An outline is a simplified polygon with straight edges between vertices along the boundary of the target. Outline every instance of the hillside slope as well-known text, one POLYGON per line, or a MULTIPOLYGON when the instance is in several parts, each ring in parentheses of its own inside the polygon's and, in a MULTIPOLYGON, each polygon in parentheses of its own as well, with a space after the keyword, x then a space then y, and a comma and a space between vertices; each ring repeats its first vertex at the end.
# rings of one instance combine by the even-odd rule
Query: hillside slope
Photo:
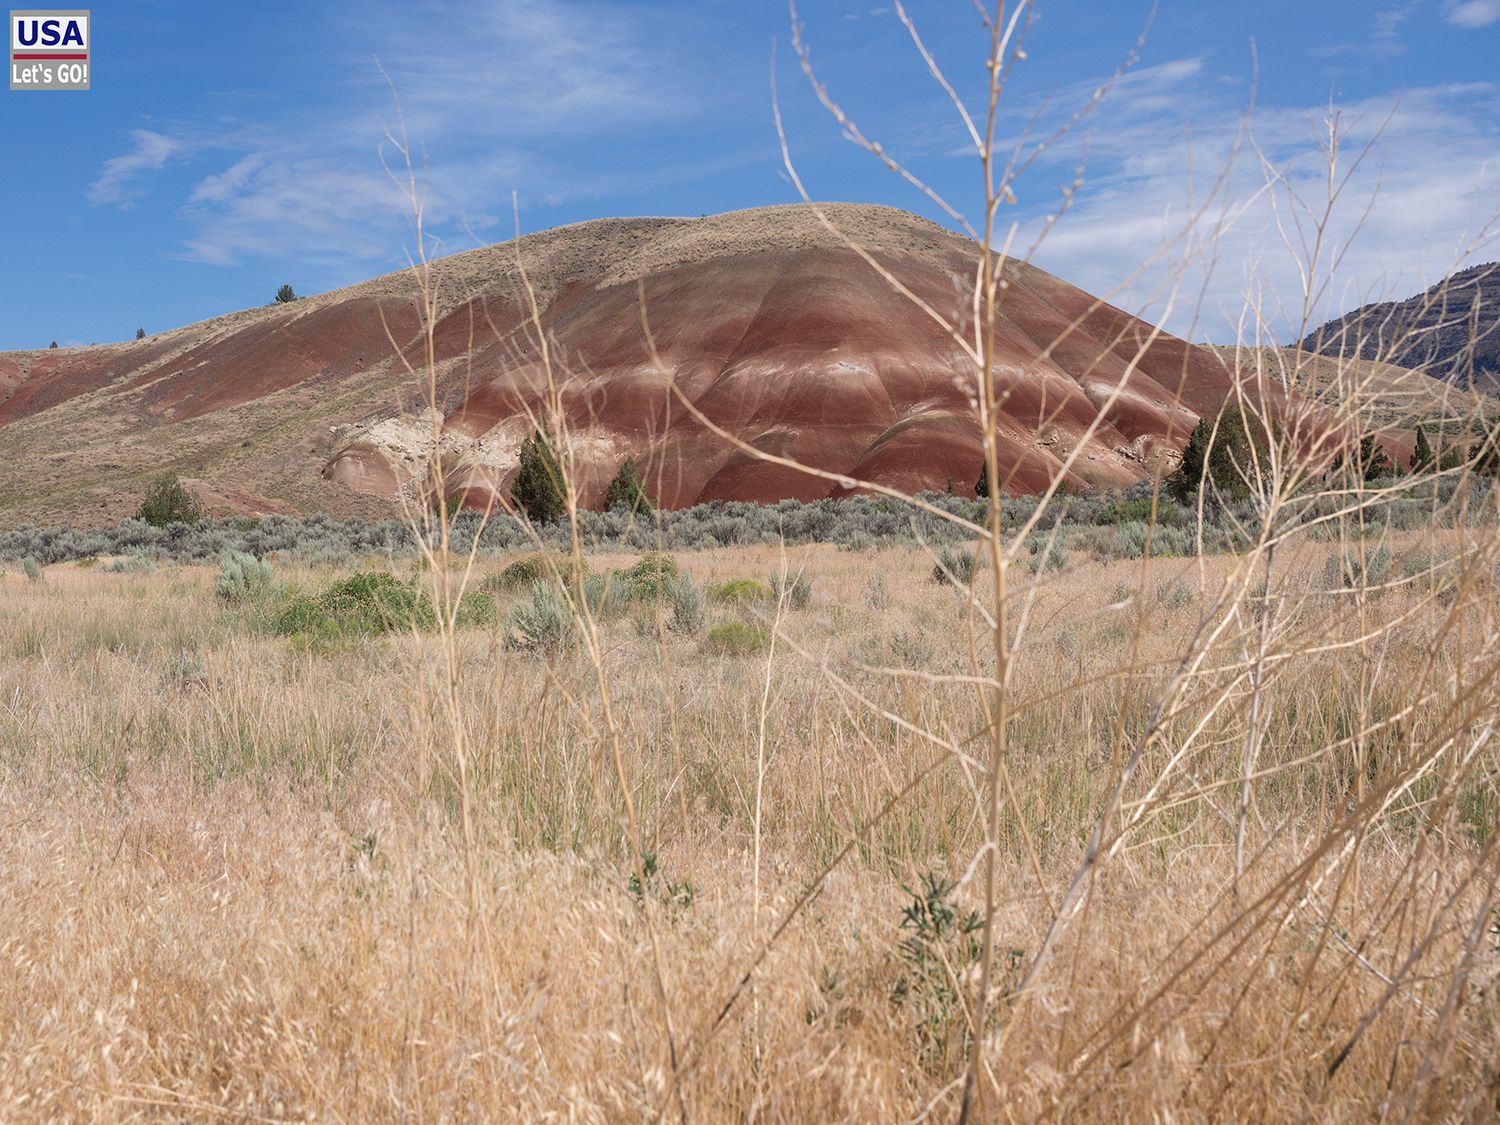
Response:
MULTIPOLYGON (((689 414, 683 400, 746 443, 850 478, 898 487, 972 489, 982 458, 972 368, 948 333, 802 207, 775 207, 704 218, 602 220, 551 230, 443 259, 432 266, 436 414, 412 371, 427 355, 416 282, 409 270, 289 305, 244 311, 132 343, 0 355, 0 518, 112 522, 133 509, 144 479, 166 466, 191 479, 216 512, 298 510, 362 516, 389 511, 399 490, 420 494, 435 441, 440 441, 450 483, 475 504, 506 493, 519 448, 548 384, 539 341, 545 340, 585 503, 594 504, 626 455, 643 463, 652 492, 671 507, 719 499, 809 499, 847 491, 829 481, 761 462, 727 444, 689 414), (539 311, 532 324, 528 281, 539 311)), ((996 325, 1005 401, 999 427, 1010 490, 1041 488, 1094 422, 1099 426, 1074 466, 1073 484, 1113 486, 1143 478, 1154 459, 1175 453, 1201 412, 1222 403, 1236 377, 1232 368, 1033 267, 1014 264, 996 325), (1106 407, 1112 388, 1128 378, 1128 390, 1106 407)), ((826 213, 902 284, 969 337, 973 245, 913 215, 885 208, 835 204, 826 213)))
POLYGON ((1500 262, 1480 265, 1453 274, 1424 292, 1402 301, 1370 303, 1332 320, 1307 335, 1299 347, 1330 356, 1377 360, 1416 370, 1467 388, 1486 391, 1500 387, 1500 262))

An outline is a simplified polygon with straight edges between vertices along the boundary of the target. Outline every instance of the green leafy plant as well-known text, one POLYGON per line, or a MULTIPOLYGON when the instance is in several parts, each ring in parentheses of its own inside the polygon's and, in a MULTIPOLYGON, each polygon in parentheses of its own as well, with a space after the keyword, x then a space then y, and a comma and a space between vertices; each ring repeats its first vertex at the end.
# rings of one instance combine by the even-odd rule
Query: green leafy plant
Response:
POLYGON ((583 598, 591 615, 597 618, 608 618, 622 611, 630 600, 629 589, 615 572, 607 575, 589 574, 584 578, 582 586, 583 598))
POLYGON ((1419 424, 1416 429, 1413 451, 1410 460, 1410 468, 1413 473, 1419 473, 1433 470, 1436 466, 1436 457, 1424 428, 1419 424))
POLYGON ((275 295, 274 302, 280 304, 292 303, 299 299, 293 288, 290 284, 284 284, 280 286, 275 295))
POLYGON ((759 651, 765 647, 769 639, 765 630, 740 621, 733 621, 716 625, 709 630, 704 645, 707 650, 716 654, 739 656, 749 655, 759 651))
POLYGON ((520 555, 507 564, 498 574, 492 575, 481 583, 481 588, 488 593, 527 591, 537 582, 553 581, 559 576, 570 585, 581 585, 588 577, 585 567, 571 556, 554 553, 535 551, 520 555))
POLYGON ((695 889, 690 881, 670 882, 660 875, 658 858, 655 852, 643 852, 641 867, 645 875, 645 886, 641 880, 641 871, 633 871, 627 879, 627 890, 639 903, 644 904, 646 894, 650 892, 675 912, 691 906, 695 898, 695 889))
POLYGON ((200 653, 186 649, 179 649, 167 657, 163 669, 163 680, 170 687, 181 689, 192 686, 206 686, 207 682, 206 662, 200 653))
POLYGON ((1181 504, 1189 504, 1206 478, 1211 494, 1220 499, 1239 500, 1249 495, 1252 482, 1253 463, 1268 449, 1269 437, 1264 423, 1237 403, 1230 403, 1224 407, 1216 420, 1204 415, 1192 431, 1182 453, 1179 467, 1163 482, 1166 493, 1181 504))
POLYGON ((718 603, 739 605, 772 601, 776 596, 775 591, 769 586, 751 579, 732 579, 719 584, 711 585, 707 588, 709 600, 718 603))
POLYGON ((334 583, 315 597, 301 595, 292 599, 274 619, 273 630, 283 635, 376 636, 411 627, 430 628, 435 624, 435 615, 429 602, 412 583, 383 572, 365 571, 334 583))
POLYGON ((629 593, 631 600, 653 602, 662 597, 671 581, 680 575, 680 569, 674 559, 667 555, 659 553, 649 553, 632 566, 617 573, 629 593))
POLYGON ((909 898, 900 923, 904 936, 898 949, 907 969, 894 988, 893 1001, 910 1011, 925 1054, 931 1063, 944 1056, 953 1045, 954 1031, 962 1026, 961 994, 963 973, 980 959, 981 947, 979 935, 983 924, 977 911, 961 912, 953 900, 954 884, 945 877, 930 873, 923 875, 917 888, 901 887, 909 898))

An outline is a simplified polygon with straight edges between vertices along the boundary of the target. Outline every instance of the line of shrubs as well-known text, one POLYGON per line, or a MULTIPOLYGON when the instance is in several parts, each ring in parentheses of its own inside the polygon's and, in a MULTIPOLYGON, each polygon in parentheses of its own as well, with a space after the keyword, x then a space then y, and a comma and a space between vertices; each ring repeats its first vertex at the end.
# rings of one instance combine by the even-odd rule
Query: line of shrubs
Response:
MULTIPOLYGON (((624 510, 578 513, 585 551, 686 551, 738 545, 830 543, 851 550, 925 542, 939 548, 970 538, 960 525, 888 498, 856 497, 847 499, 767 504, 725 501, 643 517, 624 510)), ((42 564, 103 556, 126 556, 208 564, 236 552, 263 558, 270 555, 311 563, 352 564, 363 557, 408 557, 417 550, 412 528, 402 521, 336 520, 316 514, 305 518, 277 516, 153 524, 135 517, 103 531, 27 525, 0 531, 0 562, 32 557, 42 564)), ((1107 557, 1138 557, 1150 525, 1153 554, 1194 554, 1199 534, 1196 509, 1159 494, 1153 507, 1151 486, 1143 483, 1122 491, 1059 498, 1037 523, 1039 533, 1064 523, 1063 547, 1107 557)), ((1451 525, 1484 512, 1488 481, 1471 479, 1463 509, 1455 504, 1455 481, 1444 479, 1413 484, 1403 491, 1371 503, 1365 523, 1371 528, 1416 529, 1437 522, 1451 525)), ((461 512, 451 522, 453 548, 466 552, 477 539, 481 554, 503 554, 537 546, 534 535, 508 516, 461 512)), ((1242 544, 1242 528, 1259 526, 1253 498, 1207 505, 1202 535, 1207 553, 1235 550, 1242 544)), ((939 509, 977 523, 986 520, 988 502, 929 492, 922 499, 939 509)), ((1310 520, 1349 500, 1313 496, 1300 501, 1288 518, 1310 520)), ((1034 514, 1034 498, 1001 498, 1003 525, 1016 526, 1034 514)), ((542 547, 566 551, 572 538, 566 522, 538 525, 542 547)))

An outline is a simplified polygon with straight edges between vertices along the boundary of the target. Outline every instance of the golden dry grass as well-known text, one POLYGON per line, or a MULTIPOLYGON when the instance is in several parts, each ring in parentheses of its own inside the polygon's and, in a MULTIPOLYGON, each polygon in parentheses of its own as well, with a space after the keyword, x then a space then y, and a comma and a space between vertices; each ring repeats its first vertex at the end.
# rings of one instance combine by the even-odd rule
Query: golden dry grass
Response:
MULTIPOLYGON (((129 575, 58 565, 37 585, 12 572, 0 588, 0 1119, 489 1120, 495 1119, 902 1120, 956 1112, 975 973, 962 939, 934 943, 924 969, 902 953, 904 890, 931 872, 956 880, 962 909, 978 905, 980 701, 961 677, 987 665, 974 606, 930 577, 923 551, 790 551, 815 582, 808 609, 713 607, 714 621, 760 612, 775 649, 732 658, 627 615, 600 626, 600 666, 578 652, 551 662, 506 650, 504 626, 457 633, 456 709, 444 702, 448 660, 440 635, 404 636, 305 654, 215 598, 208 569, 129 575), (637 895, 621 773, 656 871, 637 895)), ((1015 652, 993 989, 978 1104, 985 1119, 1481 1118, 1496 1110, 1500 1025, 1494 919, 1497 621, 1489 582, 1422 575, 1421 559, 1466 545, 1454 531, 1394 541, 1393 589, 1334 595, 1322 590, 1327 543, 1282 548, 1269 592, 1276 603, 1258 689, 1246 678, 1268 603, 1236 557, 1101 564, 1076 556, 1064 574, 1011 592, 1030 609, 1015 652), (1049 926, 1117 789, 1117 831, 1042 963, 1049 926), (1237 878, 1236 803, 1252 714, 1260 745, 1237 878), (1118 777, 1163 698, 1176 700, 1126 782, 1118 777), (1178 696, 1168 683, 1186 653, 1202 654, 1178 696)), ((698 581, 762 578, 781 564, 778 551, 756 547, 681 557, 698 581)))

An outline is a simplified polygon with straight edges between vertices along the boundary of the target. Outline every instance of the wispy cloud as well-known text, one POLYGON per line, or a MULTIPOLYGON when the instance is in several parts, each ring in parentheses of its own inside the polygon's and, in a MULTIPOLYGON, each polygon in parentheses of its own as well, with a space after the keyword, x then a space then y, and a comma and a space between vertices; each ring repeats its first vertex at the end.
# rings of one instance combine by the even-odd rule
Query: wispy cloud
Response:
POLYGON ((515 186, 550 200, 585 194, 596 173, 590 158, 595 144, 678 117, 696 101, 681 89, 689 70, 659 47, 650 11, 574 0, 520 0, 514 3, 410 4, 379 0, 365 7, 359 25, 363 38, 327 63, 347 96, 335 104, 303 105, 252 125, 210 120, 185 123, 175 136, 139 131, 131 151, 106 162, 89 194, 94 202, 121 202, 172 154, 189 155, 204 171, 177 206, 191 229, 181 244, 183 257, 225 267, 258 255, 287 254, 347 275, 393 259, 409 217, 406 198, 382 162, 401 162, 387 137, 404 125, 424 189, 425 223, 437 237, 461 247, 469 232, 495 226, 515 186), (408 31, 439 21, 464 33, 422 37, 408 31))
POLYGON ((1445 12, 1447 20, 1454 25, 1467 28, 1480 28, 1500 21, 1500 0, 1448 0, 1445 12))
POLYGON ((93 205, 112 204, 127 208, 145 191, 147 174, 161 169, 168 159, 183 149, 179 140, 157 132, 142 129, 131 131, 132 146, 128 152, 105 161, 87 192, 88 201, 93 205))
POLYGON ((1089 126, 1057 147, 1047 167, 1022 186, 1033 192, 1083 162, 1086 176, 1066 216, 1049 225, 1047 205, 1022 197, 1021 244, 1043 237, 1036 263, 1176 332, 1201 338, 1232 339, 1250 302, 1259 304, 1264 330, 1284 340, 1297 334, 1304 316, 1314 322, 1370 299, 1407 295, 1439 279, 1467 254, 1494 252, 1500 181, 1500 90, 1488 83, 1409 90, 1404 95, 1355 101, 1338 111, 1340 194, 1330 208, 1326 197, 1330 107, 1261 105, 1247 120, 1243 108, 1184 69, 1158 72, 1146 85, 1172 108, 1147 113, 1125 86, 1119 103, 1109 99, 1089 126), (1316 262, 1310 285, 1305 270, 1309 258, 1316 262))
POLYGON ((1333 58, 1343 56, 1358 56, 1366 60, 1375 59, 1387 61, 1405 52, 1406 44, 1402 34, 1402 27, 1419 10, 1420 0, 1404 0, 1392 6, 1375 10, 1367 27, 1363 28, 1363 37, 1349 41, 1316 46, 1311 49, 1311 54, 1320 58, 1333 58))

